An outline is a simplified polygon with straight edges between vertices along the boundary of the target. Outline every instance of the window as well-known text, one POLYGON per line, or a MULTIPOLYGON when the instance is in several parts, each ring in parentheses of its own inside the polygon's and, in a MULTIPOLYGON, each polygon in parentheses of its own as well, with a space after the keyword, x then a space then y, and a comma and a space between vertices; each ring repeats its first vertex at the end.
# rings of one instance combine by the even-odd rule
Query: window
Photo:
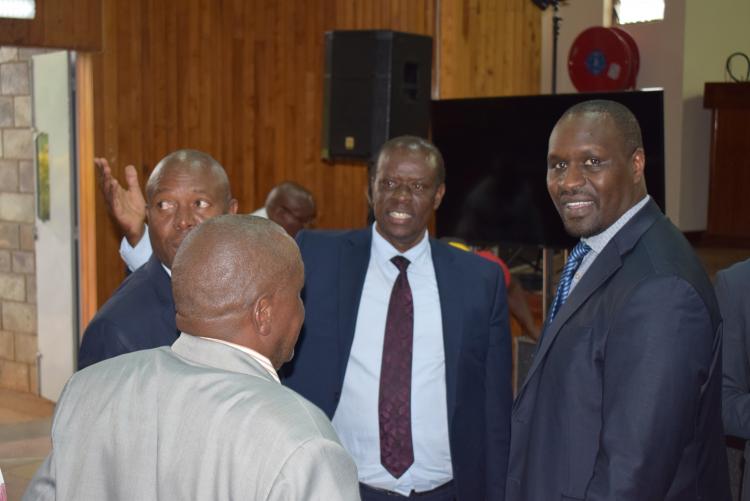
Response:
POLYGON ((614 21, 618 24, 625 24, 654 21, 660 21, 664 19, 665 0, 614 0, 614 21))
POLYGON ((0 18, 34 19, 35 15, 35 0, 0 0, 0 18))

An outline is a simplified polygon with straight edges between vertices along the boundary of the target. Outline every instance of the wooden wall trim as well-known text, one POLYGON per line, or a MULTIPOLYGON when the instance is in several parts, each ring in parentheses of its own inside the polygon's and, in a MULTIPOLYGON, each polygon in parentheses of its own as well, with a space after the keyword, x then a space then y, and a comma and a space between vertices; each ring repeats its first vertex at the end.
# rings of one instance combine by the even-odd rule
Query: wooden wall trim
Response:
POLYGON ((101 6, 101 0, 36 0, 36 17, 32 20, 0 19, 0 45, 27 47, 39 47, 78 50, 98 51, 102 49, 101 6))
POLYGON ((79 248, 79 272, 80 336, 98 309, 97 286, 97 247, 95 218, 96 208, 96 185, 94 167, 90 159, 94 158, 94 140, 93 79, 93 63, 91 54, 79 53, 76 59, 76 106, 78 174, 79 248))
POLYGON ((440 1, 439 27, 435 28, 439 37, 440 57, 437 63, 439 82, 440 99, 502 96, 507 95, 529 95, 538 94, 540 89, 541 33, 541 11, 529 1, 509 0, 473 0, 457 1, 440 1))

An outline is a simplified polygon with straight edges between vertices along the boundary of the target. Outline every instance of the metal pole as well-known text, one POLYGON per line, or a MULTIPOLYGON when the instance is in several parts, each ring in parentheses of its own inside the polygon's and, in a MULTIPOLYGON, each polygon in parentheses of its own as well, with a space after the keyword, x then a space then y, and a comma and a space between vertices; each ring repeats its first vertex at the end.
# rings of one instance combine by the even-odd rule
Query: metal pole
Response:
MULTIPOLYGON (((546 321, 551 303, 554 299, 553 280, 554 272, 553 261, 555 249, 545 247, 543 250, 543 260, 542 271, 543 275, 542 296, 542 300, 543 320, 546 321)), ((553 39, 552 62, 551 87, 551 94, 557 94, 557 65, 558 43, 561 17, 559 15, 559 0, 553 0, 553 39)))
POLYGON ((554 272, 553 265, 554 249, 546 247, 543 248, 542 265, 543 280, 542 289, 542 305, 543 321, 546 321, 551 303, 554 297, 553 284, 552 285, 554 272))
POLYGON ((558 15, 559 9, 559 1, 557 0, 552 1, 553 7, 553 46, 552 57, 551 94, 557 94, 557 64, 558 42, 560 27, 560 22, 562 18, 558 15))
POLYGON ((42 383, 42 372, 41 365, 42 353, 37 351, 36 356, 36 362, 37 384, 37 397, 42 395, 41 387, 42 383))

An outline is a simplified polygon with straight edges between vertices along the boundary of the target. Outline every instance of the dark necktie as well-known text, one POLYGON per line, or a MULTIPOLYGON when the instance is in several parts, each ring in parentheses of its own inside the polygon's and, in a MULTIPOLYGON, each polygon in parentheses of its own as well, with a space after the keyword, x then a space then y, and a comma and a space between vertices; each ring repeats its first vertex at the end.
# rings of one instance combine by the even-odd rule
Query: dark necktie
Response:
POLYGON ((414 461, 411 427, 411 411, 410 413, 414 310, 411 290, 407 277, 406 270, 410 262, 400 255, 390 259, 400 271, 392 290, 387 315, 382 357, 379 394, 379 425, 381 462, 385 469, 396 478, 401 477, 414 461))
POLYGON ((549 321, 551 322, 554 317, 569 295, 573 277, 585 256, 591 249, 586 243, 580 241, 574 248, 570 254, 562 272, 556 296, 550 311, 549 321))

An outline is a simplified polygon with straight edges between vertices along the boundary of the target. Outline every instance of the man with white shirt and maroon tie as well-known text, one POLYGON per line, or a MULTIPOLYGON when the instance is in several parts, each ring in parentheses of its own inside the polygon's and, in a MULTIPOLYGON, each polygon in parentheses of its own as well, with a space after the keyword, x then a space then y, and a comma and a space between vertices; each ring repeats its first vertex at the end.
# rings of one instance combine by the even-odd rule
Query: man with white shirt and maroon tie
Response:
POLYGON ((505 285, 499 266, 428 237, 427 227, 445 192, 445 172, 441 154, 429 141, 405 135, 388 141, 381 149, 371 183, 375 224, 369 228, 345 232, 301 231, 297 237, 306 270, 304 297, 307 315, 294 360, 283 382, 322 408, 331 419, 342 442, 357 463, 362 499, 368 501, 415 497, 430 501, 504 500, 509 439, 509 416, 511 405, 511 353, 505 285))

